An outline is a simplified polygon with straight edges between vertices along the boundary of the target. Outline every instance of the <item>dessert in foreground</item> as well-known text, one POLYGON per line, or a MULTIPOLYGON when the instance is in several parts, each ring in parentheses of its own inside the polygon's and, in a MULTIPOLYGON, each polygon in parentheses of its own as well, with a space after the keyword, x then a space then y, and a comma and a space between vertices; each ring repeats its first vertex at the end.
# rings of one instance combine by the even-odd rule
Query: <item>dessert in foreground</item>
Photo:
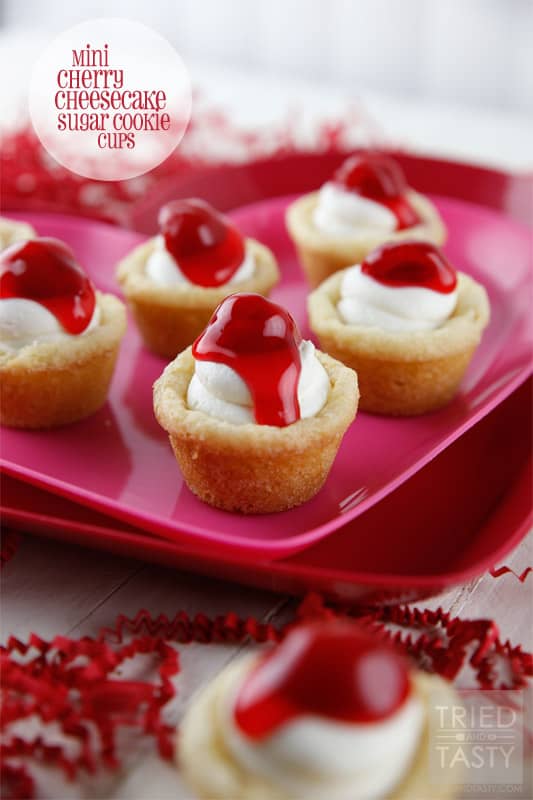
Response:
POLYGON ((357 371, 361 395, 360 409, 374 413, 397 415, 417 415, 442 407, 453 398, 489 321, 490 307, 485 288, 468 276, 454 269, 440 250, 429 243, 410 242, 389 243, 373 251, 362 263, 332 275, 308 297, 308 305, 311 328, 318 336, 322 349, 357 371))
POLYGON ((33 227, 27 223, 11 219, 4 217, 0 217, 0 251, 14 243, 35 238, 37 234, 33 227))
POLYGON ((311 342, 303 340, 291 315, 280 306, 257 294, 234 294, 219 305, 206 329, 194 344, 169 364, 154 386, 154 406, 156 418, 166 431, 187 485, 201 499, 218 508, 246 513, 265 513, 285 510, 307 501, 317 493, 326 479, 345 431, 355 417, 358 399, 357 378, 352 370, 315 349, 311 342))
POLYGON ((453 798, 460 777, 454 769, 430 775, 430 743, 434 745, 438 716, 434 708, 459 704, 452 688, 440 678, 414 670, 388 645, 350 621, 327 621, 298 626, 267 655, 247 657, 230 665, 193 701, 183 721, 177 754, 181 771, 199 798, 214 800, 300 800, 380 800, 385 799, 408 800, 453 798))
POLYGON ((114 296, 98 292, 76 261, 74 254, 66 244, 53 238, 37 238, 10 246, 0 254, 0 377, 1 385, 0 420, 2 425, 24 428, 47 428, 65 424, 87 417, 103 405, 106 398, 121 340, 126 328, 126 317, 124 305, 114 296))
POLYGON ((426 241, 441 245, 446 237, 446 230, 437 210, 428 198, 410 188, 398 163, 383 153, 368 151, 349 157, 320 190, 303 196, 289 206, 286 219, 288 230, 295 244, 300 260, 311 286, 315 287, 334 272, 362 261, 371 250, 388 241, 400 242, 407 238, 426 241))
POLYGON ((228 295, 236 291, 256 292, 267 296, 279 279, 277 263, 271 251, 254 239, 245 239, 228 219, 202 200, 191 199, 173 201, 162 207, 159 216, 160 234, 132 251, 117 267, 117 279, 124 293, 146 346, 155 353, 168 358, 173 358, 193 342, 205 327, 218 304, 228 295))

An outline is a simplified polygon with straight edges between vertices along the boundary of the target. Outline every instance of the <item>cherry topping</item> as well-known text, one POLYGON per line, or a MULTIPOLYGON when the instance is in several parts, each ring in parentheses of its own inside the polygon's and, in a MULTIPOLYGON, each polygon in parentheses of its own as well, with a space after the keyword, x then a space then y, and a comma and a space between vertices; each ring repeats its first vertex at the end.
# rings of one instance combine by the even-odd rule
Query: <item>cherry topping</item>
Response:
POLYGON ((39 303, 50 311, 69 334, 81 334, 88 326, 93 316, 96 300, 92 283, 77 263, 73 252, 64 242, 53 238, 42 237, 31 240, 15 243, 0 253, 0 299, 15 298, 28 299, 39 303))
POLYGON ((194 284, 206 287, 215 287, 227 283, 233 276, 245 258, 245 249, 243 237, 235 227, 226 218, 207 203, 199 199, 174 200, 162 207, 159 214, 159 226, 164 239, 166 248, 174 258, 185 277, 194 284))
POLYGON ((421 287, 445 294, 451 293, 457 286, 457 277, 456 272, 439 249, 435 245, 426 242, 408 241, 400 243, 387 243, 374 250, 366 257, 361 266, 361 271, 383 284, 394 287, 421 287))
POLYGON ((225 364, 235 370, 247 386, 252 396, 256 423, 284 427, 301 418, 297 393, 301 364, 299 349, 301 337, 294 319, 285 309, 258 294, 239 293, 226 297, 215 311, 207 327, 193 345, 193 354, 196 360, 212 361, 225 364))
POLYGON ((361 155, 355 155, 345 160, 335 173, 333 179, 335 183, 341 184, 344 188, 380 203, 388 208, 397 217, 398 229, 408 228, 420 223, 419 217, 405 196, 408 186, 403 172, 399 164, 392 159, 380 153, 369 152, 361 155))
POLYGON ((401 707, 410 692, 410 682, 406 663, 392 648, 377 637, 369 634, 354 623, 346 621, 328 621, 301 626, 293 630, 282 643, 266 656, 246 678, 238 694, 234 711, 236 723, 243 733, 253 739, 261 739, 273 733, 281 726, 301 716, 316 715, 346 723, 371 724, 387 719, 401 707))

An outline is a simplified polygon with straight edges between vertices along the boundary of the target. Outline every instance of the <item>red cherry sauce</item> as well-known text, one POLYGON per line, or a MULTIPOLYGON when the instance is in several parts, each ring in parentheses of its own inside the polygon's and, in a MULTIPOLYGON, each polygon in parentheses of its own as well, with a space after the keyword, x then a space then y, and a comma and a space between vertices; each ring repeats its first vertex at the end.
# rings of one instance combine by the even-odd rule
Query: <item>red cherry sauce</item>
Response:
POLYGON ((405 195, 408 188, 404 174, 399 164, 392 159, 382 154, 369 152, 363 155, 355 155, 347 159, 336 172, 333 179, 335 183, 339 183, 346 189, 366 197, 387 207, 396 217, 398 230, 408 228, 421 223, 420 217, 412 207, 405 195))
POLYGON ((92 318, 96 302, 94 288, 91 282, 77 263, 73 252, 67 245, 56 239, 43 237, 13 244, 0 254, 0 295, 2 299, 15 298, 32 300, 39 303, 53 314, 66 332, 70 334, 81 334, 88 326, 92 318))
POLYGON ((382 284, 393 287, 418 287, 427 288, 443 294, 451 293, 457 286, 457 276, 456 272, 439 249, 431 243, 409 241, 400 243, 388 243, 372 251, 362 262, 361 271, 382 284))
POLYGON ((166 248, 176 261, 181 271, 190 282, 203 287, 216 287, 227 283, 233 276, 245 258, 245 247, 242 235, 225 217, 203 201, 198 199, 173 201, 162 207, 159 214, 160 231, 164 239, 166 248))
POLYGON ((410 682, 406 664, 386 643, 362 630, 353 622, 329 621, 298 627, 249 674, 241 687, 235 704, 234 715, 237 726, 249 739, 260 740, 270 735, 284 725, 301 716, 316 715, 345 723, 372 724, 387 719, 401 707, 410 692, 410 682))
POLYGON ((257 294, 239 293, 225 298, 215 311, 206 329, 193 344, 193 354, 196 360, 213 361, 233 368, 246 384, 252 397, 256 423, 283 427, 291 424, 301 418, 297 392, 301 363, 299 349, 301 337, 295 322, 291 315, 280 306, 257 294))

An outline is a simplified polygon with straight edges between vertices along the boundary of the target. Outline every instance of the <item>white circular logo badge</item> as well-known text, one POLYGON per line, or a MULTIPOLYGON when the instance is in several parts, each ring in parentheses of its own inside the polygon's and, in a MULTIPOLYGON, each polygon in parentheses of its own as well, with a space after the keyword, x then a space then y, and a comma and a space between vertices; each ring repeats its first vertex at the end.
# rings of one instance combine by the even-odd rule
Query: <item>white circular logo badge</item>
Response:
POLYGON ((141 23, 120 18, 100 18, 81 23, 60 34, 47 48, 35 64, 30 87, 29 106, 33 126, 44 147, 59 162, 69 170, 92 179, 113 181, 132 178, 151 170, 171 154, 183 137, 191 115, 192 94, 189 76, 183 61, 166 39, 141 23))

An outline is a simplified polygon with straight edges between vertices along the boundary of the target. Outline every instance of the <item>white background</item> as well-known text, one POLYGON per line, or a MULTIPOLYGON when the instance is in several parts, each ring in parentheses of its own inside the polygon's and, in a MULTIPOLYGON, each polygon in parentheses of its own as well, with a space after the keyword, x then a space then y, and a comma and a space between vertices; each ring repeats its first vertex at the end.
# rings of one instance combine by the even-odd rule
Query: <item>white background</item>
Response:
POLYGON ((74 0, 0 0, 0 21, 5 28, 60 30, 89 17, 116 15, 140 20, 162 32, 189 60, 215 63, 280 76, 292 76, 338 85, 353 92, 369 89, 411 98, 529 112, 533 111, 533 0, 74 0))
MULTIPOLYGON (((196 91, 193 112, 206 107, 220 109, 235 127, 265 132, 268 137, 290 120, 294 141, 308 146, 320 122, 357 117, 354 137, 349 146, 380 143, 417 152, 482 164, 512 171, 533 171, 533 0, 75 0, 0 0, 0 127, 27 123, 27 88, 33 64, 55 34, 85 19, 101 16, 119 16, 140 20, 168 38, 184 58, 196 91)), ((202 156, 232 157, 225 142, 207 131, 202 138, 202 156)))

